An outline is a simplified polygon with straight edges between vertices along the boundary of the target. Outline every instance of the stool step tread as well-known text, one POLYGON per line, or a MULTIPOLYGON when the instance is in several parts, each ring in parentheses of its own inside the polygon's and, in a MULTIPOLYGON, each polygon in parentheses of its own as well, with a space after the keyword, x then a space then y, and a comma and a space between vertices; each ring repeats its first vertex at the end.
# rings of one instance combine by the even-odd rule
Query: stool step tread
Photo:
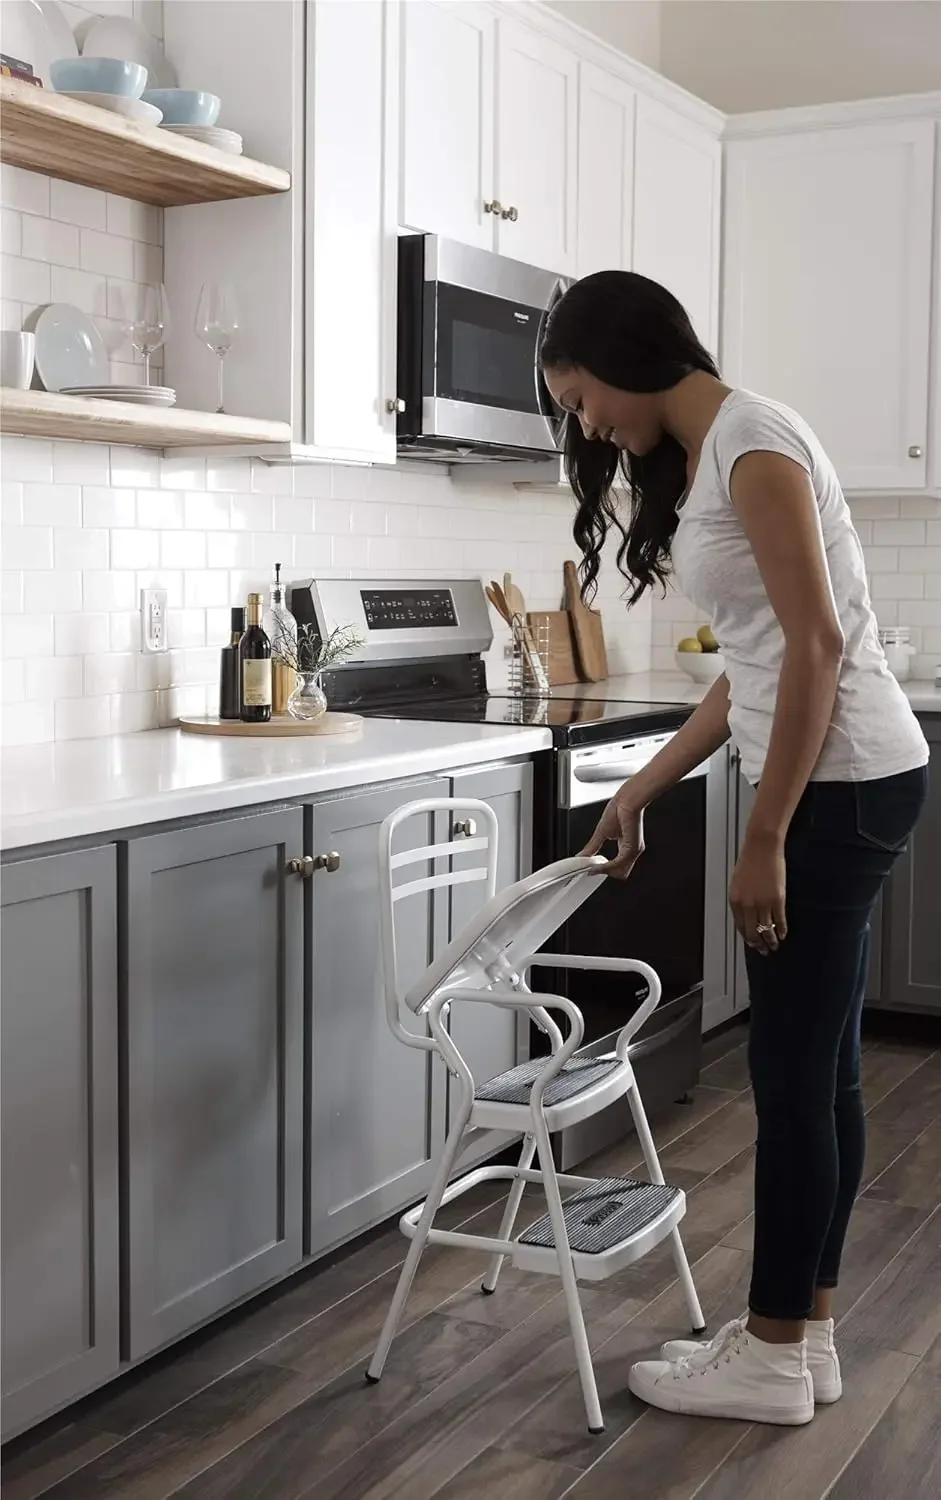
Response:
MULTIPOLYGON (((667 1184, 661 1185, 627 1179, 600 1179, 589 1188, 582 1189, 563 1203, 563 1212, 572 1252, 586 1255, 601 1255, 628 1242, 644 1232, 683 1196, 681 1190, 667 1184)), ((518 1244, 554 1250, 555 1240, 550 1217, 546 1215, 518 1237, 518 1244)))

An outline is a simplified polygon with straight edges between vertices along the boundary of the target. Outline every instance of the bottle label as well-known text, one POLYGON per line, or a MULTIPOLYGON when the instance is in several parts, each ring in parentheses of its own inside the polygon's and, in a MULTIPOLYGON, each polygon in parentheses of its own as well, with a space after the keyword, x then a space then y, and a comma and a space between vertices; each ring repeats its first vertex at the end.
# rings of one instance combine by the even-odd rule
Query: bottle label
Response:
POLYGON ((270 707, 272 702, 271 660, 267 659, 248 659, 243 662, 242 702, 247 707, 270 707))

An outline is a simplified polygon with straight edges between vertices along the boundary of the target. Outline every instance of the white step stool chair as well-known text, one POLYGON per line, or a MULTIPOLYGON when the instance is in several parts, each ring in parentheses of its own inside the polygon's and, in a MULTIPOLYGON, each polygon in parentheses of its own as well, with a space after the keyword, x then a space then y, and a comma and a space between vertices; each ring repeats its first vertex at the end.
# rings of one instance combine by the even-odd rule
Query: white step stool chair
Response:
POLYGON ((426 799, 403 806, 383 822, 379 842, 384 995, 390 1028, 404 1045, 438 1052, 458 1085, 458 1101, 427 1201, 402 1216, 401 1227, 411 1243, 367 1379, 379 1381, 425 1245, 432 1243, 477 1248, 491 1257, 482 1290, 492 1294, 505 1257, 522 1270, 561 1276, 590 1432, 602 1432, 603 1420, 578 1290, 578 1280, 601 1281, 635 1262, 668 1237, 695 1334, 704 1332, 703 1318, 678 1227, 686 1208, 684 1192, 665 1183, 628 1054, 631 1039, 657 1006, 662 988, 655 972, 641 961, 548 954, 541 947, 590 894, 607 865, 602 857, 561 859, 496 894, 497 820, 489 805, 477 800, 426 799), (536 963, 561 968, 630 972, 644 976, 649 994, 618 1036, 614 1053, 604 1058, 574 1058, 585 1031, 580 1011, 568 997, 529 991, 528 970, 536 963), (449 1032, 449 1009, 458 1004, 488 1004, 524 1010, 549 1037, 552 1052, 477 1084, 449 1032), (483 882, 485 900, 476 915, 437 956, 418 981, 401 995, 396 971, 395 908, 400 901, 471 881, 483 882), (556 1173, 550 1133, 589 1117, 626 1096, 651 1181, 589 1178, 556 1173), (494 1180, 511 1182, 499 1233, 495 1237, 434 1229, 437 1209, 480 1183, 494 1180), (475 1127, 516 1132, 525 1138, 518 1166, 483 1166, 448 1184, 466 1130, 475 1127), (394 836, 408 819, 449 813, 453 832, 447 841, 393 853, 394 836), (549 1213, 517 1238, 512 1234, 526 1183, 542 1184, 549 1213), (429 1034, 417 1035, 404 1024, 408 1015, 426 1017, 429 1034), (432 871, 397 883, 399 873, 417 864, 432 871), (567 1038, 548 1012, 560 1012, 571 1025, 567 1038), (468 868, 465 856, 478 852, 481 863, 468 868), (573 1192, 564 1203, 560 1189, 573 1192))

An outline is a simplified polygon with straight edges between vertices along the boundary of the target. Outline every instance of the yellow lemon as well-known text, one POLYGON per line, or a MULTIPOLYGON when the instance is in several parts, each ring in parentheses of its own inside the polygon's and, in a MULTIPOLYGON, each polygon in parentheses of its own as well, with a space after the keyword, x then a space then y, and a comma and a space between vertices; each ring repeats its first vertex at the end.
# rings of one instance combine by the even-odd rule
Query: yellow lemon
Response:
POLYGON ((706 625, 700 627, 697 633, 697 637, 703 651, 708 652, 717 652, 719 649, 719 644, 710 627, 706 625))
POLYGON ((677 651, 685 653, 702 653, 703 647, 700 640, 694 637, 688 637, 680 640, 677 645, 677 651))

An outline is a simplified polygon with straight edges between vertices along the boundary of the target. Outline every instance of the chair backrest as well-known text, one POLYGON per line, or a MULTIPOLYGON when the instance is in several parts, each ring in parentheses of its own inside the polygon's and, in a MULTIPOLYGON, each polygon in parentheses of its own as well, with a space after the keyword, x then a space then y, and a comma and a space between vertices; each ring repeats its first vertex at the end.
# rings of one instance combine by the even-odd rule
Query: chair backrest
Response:
POLYGON ((443 988, 484 988, 508 981, 518 973, 593 892, 598 877, 603 875, 607 862, 602 856, 566 858, 544 867, 493 896, 435 958, 418 982, 410 988, 403 999, 410 1010, 417 1013, 443 988))
POLYGON ((384 997, 389 1024, 402 1041, 402 1006, 405 999, 399 975, 396 914, 396 905, 411 898, 426 897, 428 892, 466 884, 481 884, 484 903, 490 903, 496 892, 498 845, 498 825, 495 813, 488 804, 477 799, 427 798, 405 804, 384 820, 379 832, 379 873, 384 997), (431 819, 431 843, 420 840, 418 846, 395 850, 396 837, 405 824, 418 822, 427 825, 431 819), (437 825, 447 817, 447 831, 437 825), (414 874, 414 866, 424 867, 421 874, 414 874))

